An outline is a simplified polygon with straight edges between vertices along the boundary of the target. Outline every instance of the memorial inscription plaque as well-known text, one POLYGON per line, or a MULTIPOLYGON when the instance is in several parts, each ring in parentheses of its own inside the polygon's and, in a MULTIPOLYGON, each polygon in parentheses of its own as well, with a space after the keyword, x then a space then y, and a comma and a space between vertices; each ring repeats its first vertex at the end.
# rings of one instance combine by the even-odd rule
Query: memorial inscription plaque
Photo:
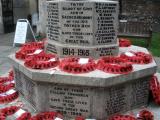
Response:
POLYGON ((113 44, 117 43, 117 37, 116 39, 117 33, 117 22, 118 18, 117 16, 118 10, 118 6, 117 2, 109 1, 105 2, 107 1, 102 0, 98 2, 90 0, 91 1, 85 0, 87 1, 69 1, 71 0, 65 1, 59 1, 55 0, 55 1, 48 2, 47 11, 48 9, 48 38, 51 40, 58 41, 62 43, 68 44, 79 45, 102 45, 107 44, 105 45, 113 44))
POLYGON ((118 13, 118 2, 114 1, 108 1, 102 0, 98 1, 92 0, 55 0, 53 1, 48 1, 47 3, 48 17, 48 31, 47 31, 50 44, 48 44, 50 46, 45 46, 47 47, 47 51, 55 53, 54 52, 55 50, 50 50, 52 49, 50 43, 51 44, 57 47, 56 48, 57 53, 61 56, 76 55, 74 56, 86 57, 90 56, 93 57, 97 56, 97 57, 109 55, 117 55, 118 51, 117 33, 118 13), (91 51, 90 53, 91 48, 88 47, 93 47, 94 51, 95 52, 97 48, 109 48, 110 50, 106 49, 104 49, 100 51, 98 49, 96 54, 100 54, 98 55, 93 55, 91 51), (111 49, 109 47, 111 46, 115 48, 116 49, 111 49), (58 47, 57 44, 61 44, 58 47), (61 47, 60 49, 58 48, 61 47))
POLYGON ((65 2, 61 3, 61 15, 62 33, 62 37, 61 42, 63 43, 70 44, 87 45, 92 45, 93 43, 93 3, 89 2, 69 2, 65 2))
POLYGON ((127 99, 126 92, 127 94, 126 89, 127 87, 123 85, 122 86, 118 86, 110 89, 108 91, 108 95, 105 96, 107 96, 105 100, 105 110, 106 114, 110 115, 116 113, 123 111, 127 108, 127 99))
POLYGON ((145 104, 143 103, 147 103, 148 99, 146 99, 149 95, 149 88, 148 90, 149 86, 149 82, 150 80, 146 78, 146 81, 142 81, 142 80, 137 82, 133 84, 132 84, 131 88, 132 86, 132 92, 131 90, 132 97, 130 98, 131 104, 131 106, 129 107, 133 108, 131 109, 136 108, 136 106, 140 106, 145 104))
POLYGON ((90 95, 91 97, 90 91, 86 88, 71 87, 59 86, 51 86, 49 92, 50 93, 49 96, 50 109, 58 111, 62 113, 66 116, 79 116, 83 115, 88 116, 90 115, 90 95))
POLYGON ((16 85, 16 88, 21 94, 25 96, 25 99, 29 101, 34 107, 36 106, 35 97, 36 96, 35 89, 35 83, 29 78, 17 69, 14 69, 15 73, 15 77, 16 83, 15 81, 16 85))
POLYGON ((60 24, 59 19, 59 14, 58 3, 54 3, 56 2, 52 3, 51 3, 47 5, 48 19, 47 18, 48 23, 47 32, 48 30, 47 35, 48 33, 48 37, 50 40, 59 41, 60 39, 60 27, 59 22, 60 24))
POLYGON ((16 87, 21 94, 24 95, 23 82, 25 81, 22 79, 18 79, 21 78, 22 74, 21 76, 21 72, 17 69, 14 69, 15 73, 15 79, 18 80, 14 82, 16 82, 16 87))
POLYGON ((118 11, 117 6, 117 4, 113 3, 108 4, 107 2, 98 2, 100 3, 95 3, 95 12, 96 10, 95 18, 97 22, 95 22, 95 29, 96 27, 95 36, 95 44, 101 44, 99 45, 108 44, 113 44, 117 42, 117 22, 116 20, 118 19, 116 15, 116 11, 118 11))

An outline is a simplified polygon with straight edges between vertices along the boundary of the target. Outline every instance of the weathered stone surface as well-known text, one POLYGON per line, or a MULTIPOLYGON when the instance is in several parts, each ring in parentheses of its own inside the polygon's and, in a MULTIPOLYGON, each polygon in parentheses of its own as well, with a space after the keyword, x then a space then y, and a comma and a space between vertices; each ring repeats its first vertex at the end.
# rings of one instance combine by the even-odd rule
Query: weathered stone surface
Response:
POLYGON ((39 33, 39 32, 44 34, 48 34, 46 32, 47 16, 46 11, 47 11, 46 2, 48 0, 39 0, 38 4, 39 3, 38 7, 39 5, 39 20, 37 24, 38 24, 37 27, 37 33, 39 33))
POLYGON ((69 0, 64 0, 58 1, 60 0, 54 0, 56 1, 51 1, 47 2, 47 7, 48 17, 47 19, 48 23, 47 27, 48 29, 47 31, 49 40, 55 41, 66 44, 81 45, 89 46, 98 45, 105 45, 116 44, 117 42, 118 12, 118 2, 114 1, 108 1, 102 0, 98 1, 92 0, 73 0, 75 1, 69 0))
POLYGON ((47 82, 44 83, 40 82, 34 82, 29 78, 21 72, 19 71, 15 68, 15 74, 19 73, 18 78, 16 78, 16 88, 20 91, 27 101, 28 101, 39 111, 46 111, 50 110, 57 111, 61 112, 65 117, 72 118, 80 115, 90 118, 88 117, 95 118, 101 120, 103 120, 108 117, 108 116, 118 112, 123 112, 142 106, 146 106, 148 102, 149 88, 149 81, 151 76, 144 77, 137 79, 133 79, 133 81, 127 82, 123 84, 120 84, 114 85, 110 87, 94 87, 88 86, 90 87, 75 85, 66 85, 62 83, 63 84, 56 84, 54 83, 50 84, 47 82))
POLYGON ((89 46, 75 45, 61 44, 57 42, 49 41, 48 42, 46 50, 49 52, 57 54, 61 57, 71 56, 86 57, 98 58, 102 56, 109 56, 118 55, 119 50, 119 46, 118 44, 106 45, 89 46))
MULTIPOLYGON (((92 72, 84 74, 71 74, 60 71, 58 68, 43 70, 36 70, 30 69, 25 67, 22 61, 15 59, 14 55, 10 55, 10 61, 12 61, 16 75, 15 79, 16 81, 16 87, 29 102, 39 111, 55 110, 63 113, 67 118, 72 118, 78 115, 82 115, 88 118, 94 118, 102 120, 110 115, 114 113, 121 112, 125 112, 141 106, 146 106, 148 102, 149 88, 149 81, 151 77, 156 71, 156 64, 154 59, 152 63, 145 65, 133 65, 134 71, 128 74, 123 75, 117 74, 118 75, 101 72, 103 71, 96 70, 92 72)), ((147 49, 134 46, 127 48, 120 48, 120 52, 133 51, 140 51, 148 53, 147 49)))
POLYGON ((48 14, 47 23, 47 31, 49 42, 50 43, 46 45, 46 50, 51 52, 56 53, 61 57, 63 57, 71 55, 83 57, 87 57, 89 56, 95 58, 97 58, 101 56, 112 55, 117 55, 118 53, 117 33, 118 27, 118 2, 114 1, 108 1, 102 0, 98 1, 92 0, 64 0, 58 1, 60 0, 55 0, 53 1, 48 1, 47 4, 47 10, 48 14))

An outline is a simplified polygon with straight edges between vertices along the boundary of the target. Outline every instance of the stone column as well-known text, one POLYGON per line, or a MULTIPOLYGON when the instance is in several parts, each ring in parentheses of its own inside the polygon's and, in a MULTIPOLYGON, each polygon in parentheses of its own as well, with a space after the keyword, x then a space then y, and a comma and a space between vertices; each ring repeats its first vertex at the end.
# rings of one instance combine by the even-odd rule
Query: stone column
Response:
POLYGON ((89 57, 98 58, 101 56, 112 55, 117 55, 118 53, 117 33, 118 23, 118 2, 114 1, 98 0, 100 1, 90 0, 53 0, 55 1, 51 1, 47 2, 47 13, 48 11, 47 26, 48 42, 47 51, 50 52, 58 54, 60 57, 71 56, 89 57))
POLYGON ((47 13, 46 1, 48 0, 39 0, 39 21, 37 27, 37 32, 39 32, 45 34, 46 34, 46 27, 47 21, 46 23, 47 16, 46 12, 47 13))

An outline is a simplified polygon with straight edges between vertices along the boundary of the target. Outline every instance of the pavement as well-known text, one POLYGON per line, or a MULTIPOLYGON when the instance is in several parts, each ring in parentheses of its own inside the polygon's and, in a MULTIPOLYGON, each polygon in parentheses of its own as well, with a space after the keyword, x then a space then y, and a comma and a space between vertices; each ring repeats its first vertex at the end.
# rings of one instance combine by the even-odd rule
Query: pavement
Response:
MULTIPOLYGON (((3 75, 9 71, 9 69, 13 68, 12 67, 8 60, 8 58, 7 58, 9 54, 13 53, 19 49, 20 48, 16 48, 12 47, 13 45, 14 37, 14 33, 8 33, 10 34, 5 34, 1 35, 0 33, 0 76, 3 75)), ((151 104, 146 108, 153 112, 155 117, 154 120, 160 120, 160 106, 157 105, 153 103, 149 103, 151 104)), ((159 57, 154 57, 155 60, 158 66, 158 68, 157 72, 159 72, 160 73, 160 59, 159 57)), ((129 113, 131 113, 137 114, 141 109, 135 109, 137 110, 129 111, 129 113)), ((160 74, 159 74, 158 75, 160 80, 160 74)), ((20 98, 22 99, 24 98, 20 98)), ((25 100, 21 100, 23 101, 25 100)), ((1 104, 0 106, 1 108, 1 104)))
POLYGON ((11 67, 11 65, 8 60, 8 55, 15 52, 15 51, 19 49, 17 48, 12 47, 13 45, 14 37, 14 33, 8 33, 10 34, 5 34, 1 35, 0 33, 0 75, 2 75, 6 73, 11 67))

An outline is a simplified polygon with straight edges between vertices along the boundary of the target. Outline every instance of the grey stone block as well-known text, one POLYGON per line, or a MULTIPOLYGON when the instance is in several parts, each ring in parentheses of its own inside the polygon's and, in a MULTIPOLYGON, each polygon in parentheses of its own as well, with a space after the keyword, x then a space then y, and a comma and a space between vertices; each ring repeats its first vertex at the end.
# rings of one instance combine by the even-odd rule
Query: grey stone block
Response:
MULTIPOLYGON (((91 87, 75 85, 71 85, 59 84, 51 83, 53 84, 38 82, 34 82, 21 72, 20 71, 21 77, 16 78, 16 84, 22 84, 23 86, 23 95, 27 101, 28 101, 40 112, 51 110, 61 112, 64 116, 68 118, 72 118, 81 115, 90 118, 95 118, 101 120, 103 120, 113 114, 121 112, 122 113, 137 107, 146 106, 148 102, 149 88, 149 81, 151 77, 152 76, 142 77, 144 78, 135 79, 131 82, 127 82, 123 84, 118 84, 113 86, 107 87, 91 87), (22 82, 19 81, 23 79, 24 81, 22 82)), ((16 89, 17 87, 18 91, 20 86, 16 85, 16 89)))
POLYGON ((100 0, 102 1, 89 0, 81 1, 77 0, 71 1, 73 0, 64 0, 58 1, 60 0, 53 0, 55 1, 51 1, 47 2, 47 10, 48 14, 47 23, 48 23, 47 27, 47 31, 49 40, 55 41, 58 42, 65 44, 82 45, 88 46, 97 45, 105 45, 116 44, 117 42, 117 37, 118 17, 118 2, 116 1, 108 1, 100 0))

